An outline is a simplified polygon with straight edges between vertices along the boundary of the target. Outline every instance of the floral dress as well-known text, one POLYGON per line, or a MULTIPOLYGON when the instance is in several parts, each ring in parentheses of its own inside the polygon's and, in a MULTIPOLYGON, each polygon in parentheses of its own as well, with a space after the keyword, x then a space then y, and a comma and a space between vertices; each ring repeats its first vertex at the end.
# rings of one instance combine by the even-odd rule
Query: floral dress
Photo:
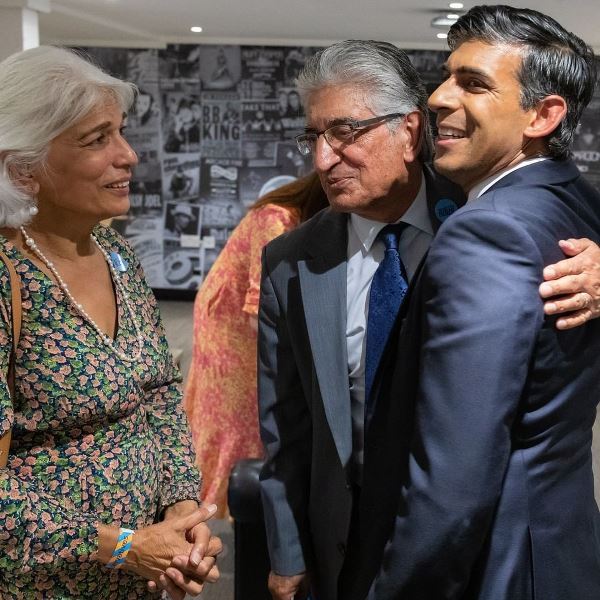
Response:
MULTIPOLYGON (((23 321, 15 365, 15 404, 13 408, 6 382, 11 336, 11 311, 8 270, 0 263, 0 436, 12 428, 12 443, 7 468, 0 470, 0 599, 70 598, 119 599, 154 598, 141 578, 121 570, 111 570, 89 558, 97 548, 97 527, 100 522, 137 529, 153 523, 164 507, 182 499, 198 499, 200 483, 181 402, 181 378, 168 349, 155 300, 135 256, 114 230, 98 226, 94 232, 104 249, 117 252, 129 263, 126 271, 118 274, 127 293, 144 340, 141 356, 133 362, 121 360, 71 304, 60 288, 1 235, 0 244, 13 262, 21 279, 23 321)), ((115 345, 131 357, 136 350, 136 332, 130 314, 117 290, 118 330, 115 345)))
POLYGON ((205 484, 203 491, 205 501, 218 504, 217 516, 225 516, 227 507, 226 497, 228 479, 232 466, 241 458, 262 457, 263 449, 259 434, 257 395, 257 335, 251 319, 257 317, 261 274, 261 255, 264 245, 279 235, 296 227, 300 220, 300 211, 273 204, 267 204, 248 212, 235 229, 198 292, 194 306, 194 331, 192 360, 185 390, 185 406, 192 430, 199 463, 202 467, 205 484))

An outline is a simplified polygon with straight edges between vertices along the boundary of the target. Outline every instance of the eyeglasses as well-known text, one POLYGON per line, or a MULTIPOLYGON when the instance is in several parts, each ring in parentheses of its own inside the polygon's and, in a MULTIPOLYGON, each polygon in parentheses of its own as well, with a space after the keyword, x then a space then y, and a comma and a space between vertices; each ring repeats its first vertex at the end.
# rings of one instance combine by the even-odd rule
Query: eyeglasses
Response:
POLYGON ((303 155, 309 155, 315 147, 319 136, 323 135, 325 139, 332 149, 337 150, 347 145, 354 143, 357 133, 363 129, 395 118, 406 117, 405 113, 392 113, 379 116, 364 120, 349 120, 344 123, 338 124, 322 131, 312 131, 301 134, 295 137, 299 152, 303 155))

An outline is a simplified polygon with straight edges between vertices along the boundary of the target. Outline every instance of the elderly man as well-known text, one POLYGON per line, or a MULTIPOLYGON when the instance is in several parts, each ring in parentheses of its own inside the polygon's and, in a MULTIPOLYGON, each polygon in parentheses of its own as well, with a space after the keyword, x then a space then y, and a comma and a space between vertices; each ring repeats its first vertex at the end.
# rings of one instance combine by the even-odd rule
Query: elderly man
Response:
POLYGON ((549 17, 534 11, 503 6, 482 6, 471 9, 451 28, 448 39, 452 52, 446 64, 447 77, 428 101, 437 115, 436 170, 463 186, 469 203, 443 223, 399 316, 400 335, 375 387, 377 398, 366 439, 363 484, 357 521, 360 532, 349 554, 342 587, 344 600, 437 599, 520 600, 525 598, 595 600, 600 599, 600 517, 594 497, 591 451, 592 429, 600 396, 600 321, 591 321, 574 331, 557 331, 553 318, 543 317, 537 288, 544 266, 560 257, 554 240, 571 236, 600 240, 600 195, 583 178, 568 156, 573 133, 594 89, 595 69, 592 49, 549 17))
MULTIPOLYGON (((309 585, 318 600, 338 599, 338 577, 343 564, 350 530, 356 530, 352 515, 362 484, 363 443, 366 413, 368 423, 370 388, 398 306, 441 221, 464 201, 461 190, 436 174, 425 163, 429 148, 425 90, 407 55, 389 43, 350 41, 332 45, 308 61, 297 82, 307 113, 306 133, 298 137, 299 150, 311 154, 331 206, 301 227, 271 243, 265 250, 259 322, 259 394, 261 429, 267 457, 261 480, 272 568, 269 587, 277 600, 299 599, 309 585), (384 226, 399 222, 400 226, 391 229, 384 226)), ((585 293, 571 298, 576 303, 585 293)))

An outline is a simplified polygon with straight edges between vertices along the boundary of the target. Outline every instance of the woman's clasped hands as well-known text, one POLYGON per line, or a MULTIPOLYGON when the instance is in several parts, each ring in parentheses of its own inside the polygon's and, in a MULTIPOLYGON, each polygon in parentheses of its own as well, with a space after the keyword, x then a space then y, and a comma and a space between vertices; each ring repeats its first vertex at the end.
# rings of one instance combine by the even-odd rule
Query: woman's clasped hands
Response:
POLYGON ((156 524, 137 531, 126 561, 126 568, 138 574, 148 580, 148 589, 152 591, 165 590, 172 600, 183 600, 186 594, 196 596, 201 593, 206 582, 215 583, 219 577, 219 572, 215 557, 223 550, 220 538, 213 536, 206 522, 213 516, 217 509, 216 505, 211 505, 198 507, 194 501, 182 501, 168 508, 165 512, 164 520, 156 524))

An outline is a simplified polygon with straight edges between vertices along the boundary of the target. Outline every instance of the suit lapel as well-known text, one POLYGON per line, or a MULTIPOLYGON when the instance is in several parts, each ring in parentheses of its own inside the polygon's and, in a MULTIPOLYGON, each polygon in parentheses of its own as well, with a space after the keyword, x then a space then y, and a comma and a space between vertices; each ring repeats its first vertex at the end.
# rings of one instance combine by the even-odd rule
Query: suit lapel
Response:
POLYGON ((309 339, 319 386, 326 416, 342 465, 346 465, 350 458, 352 450, 351 421, 346 335, 347 247, 347 216, 327 211, 315 229, 311 244, 307 249, 307 259, 298 261, 298 269, 302 299, 309 339))

